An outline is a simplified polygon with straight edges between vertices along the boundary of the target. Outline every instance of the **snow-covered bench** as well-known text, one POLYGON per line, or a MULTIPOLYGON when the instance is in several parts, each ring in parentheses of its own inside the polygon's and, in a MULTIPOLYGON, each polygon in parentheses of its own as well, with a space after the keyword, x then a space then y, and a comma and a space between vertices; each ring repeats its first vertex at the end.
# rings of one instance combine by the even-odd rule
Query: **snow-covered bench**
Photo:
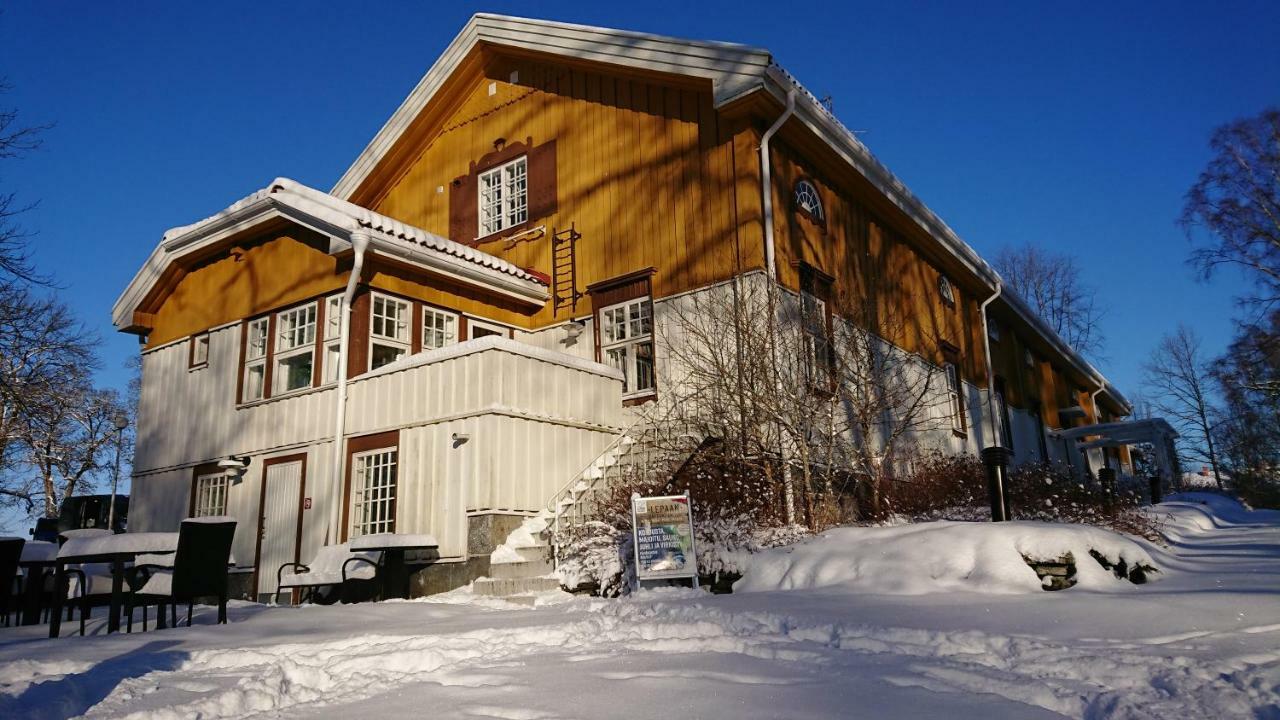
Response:
POLYGON ((278 582, 274 600, 278 604, 280 592, 285 588, 304 588, 311 594, 319 587, 344 585, 349 579, 372 580, 377 577, 382 553, 373 551, 353 552, 348 543, 321 547, 311 564, 283 563, 277 571, 278 582))

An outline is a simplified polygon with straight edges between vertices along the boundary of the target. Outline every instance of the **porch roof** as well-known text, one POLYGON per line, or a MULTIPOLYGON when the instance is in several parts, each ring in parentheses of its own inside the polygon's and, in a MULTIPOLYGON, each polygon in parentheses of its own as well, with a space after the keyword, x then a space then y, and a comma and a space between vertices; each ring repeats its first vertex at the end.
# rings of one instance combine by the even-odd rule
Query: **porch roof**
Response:
POLYGON ((1168 422, 1161 418, 1149 418, 1145 419, 1095 424, 1059 431, 1059 436, 1068 440, 1076 440, 1088 437, 1095 437, 1095 439, 1082 444, 1081 449, 1127 445, 1142 443, 1160 443, 1176 439, 1179 435, 1168 422))

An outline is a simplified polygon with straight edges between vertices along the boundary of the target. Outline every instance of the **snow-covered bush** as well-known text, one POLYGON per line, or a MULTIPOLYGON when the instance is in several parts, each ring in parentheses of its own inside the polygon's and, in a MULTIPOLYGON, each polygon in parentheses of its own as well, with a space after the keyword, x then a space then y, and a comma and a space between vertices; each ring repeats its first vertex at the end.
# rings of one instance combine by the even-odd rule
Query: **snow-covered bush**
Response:
POLYGON ((610 484, 604 494, 595 498, 595 519, 554 535, 559 555, 557 570, 563 585, 572 590, 587 590, 606 597, 626 593, 634 584, 634 556, 632 546, 631 494, 650 496, 679 494, 688 490, 692 498, 699 575, 714 587, 727 587, 741 572, 742 558, 753 553, 792 542, 809 531, 784 524, 780 498, 773 497, 773 483, 754 470, 725 462, 712 452, 685 463, 675 472, 634 472, 610 484))
MULTIPOLYGON (((1157 541, 1161 539, 1159 514, 1142 507, 1141 488, 1120 485, 1111 499, 1096 480, 1077 478, 1070 467, 1059 464, 1024 464, 1011 469, 1006 494, 1013 519, 1085 524, 1103 527, 1157 541)), ((935 453, 918 458, 909 477, 891 483, 886 493, 885 507, 894 518, 907 521, 948 520, 982 520, 990 518, 985 469, 980 459, 973 456, 935 453)))

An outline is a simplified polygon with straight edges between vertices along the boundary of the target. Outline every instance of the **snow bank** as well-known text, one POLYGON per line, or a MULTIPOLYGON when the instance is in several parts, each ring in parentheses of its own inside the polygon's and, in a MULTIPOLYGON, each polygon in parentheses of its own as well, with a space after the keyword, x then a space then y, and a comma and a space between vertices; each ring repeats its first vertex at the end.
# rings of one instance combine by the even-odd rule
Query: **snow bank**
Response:
POLYGON ((809 589, 839 585, 861 592, 916 595, 960 590, 987 593, 1041 593, 1041 580, 1023 557, 1047 561, 1071 553, 1075 561, 1077 588, 1100 590, 1128 585, 1089 556, 1092 549, 1114 564, 1121 560, 1131 567, 1136 563, 1154 567, 1155 563, 1139 544, 1119 534, 1088 526, 1032 522, 972 523, 942 521, 892 527, 837 528, 799 545, 775 549, 743 559, 745 576, 733 586, 735 592, 809 589))

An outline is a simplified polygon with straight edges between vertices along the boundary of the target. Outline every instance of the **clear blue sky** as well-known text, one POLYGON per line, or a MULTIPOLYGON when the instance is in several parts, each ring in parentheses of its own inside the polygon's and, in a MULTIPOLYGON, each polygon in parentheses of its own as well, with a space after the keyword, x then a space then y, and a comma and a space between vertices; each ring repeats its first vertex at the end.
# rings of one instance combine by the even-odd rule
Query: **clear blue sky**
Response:
POLYGON ((1229 338, 1235 277, 1201 285, 1184 262, 1189 245, 1174 224, 1185 192, 1207 160, 1206 140, 1213 127, 1280 101, 1280 3, 952 3, 782 4, 739 1, 728 3, 439 3, 8 3, 0 17, 0 71, 16 88, 0 101, 18 107, 30 122, 56 122, 39 154, 3 167, 2 186, 41 203, 26 221, 38 234, 35 259, 66 286, 66 298, 102 336, 103 382, 124 385, 124 360, 137 349, 135 339, 111 331, 110 306, 166 228, 203 218, 281 174, 326 190, 336 180, 474 11, 492 11, 763 46, 818 95, 832 95, 837 114, 942 217, 985 256, 1006 244, 1029 242, 1078 255, 1106 306, 1110 357, 1101 367, 1124 392, 1136 391, 1141 361, 1160 335, 1185 320, 1217 347, 1229 338))

